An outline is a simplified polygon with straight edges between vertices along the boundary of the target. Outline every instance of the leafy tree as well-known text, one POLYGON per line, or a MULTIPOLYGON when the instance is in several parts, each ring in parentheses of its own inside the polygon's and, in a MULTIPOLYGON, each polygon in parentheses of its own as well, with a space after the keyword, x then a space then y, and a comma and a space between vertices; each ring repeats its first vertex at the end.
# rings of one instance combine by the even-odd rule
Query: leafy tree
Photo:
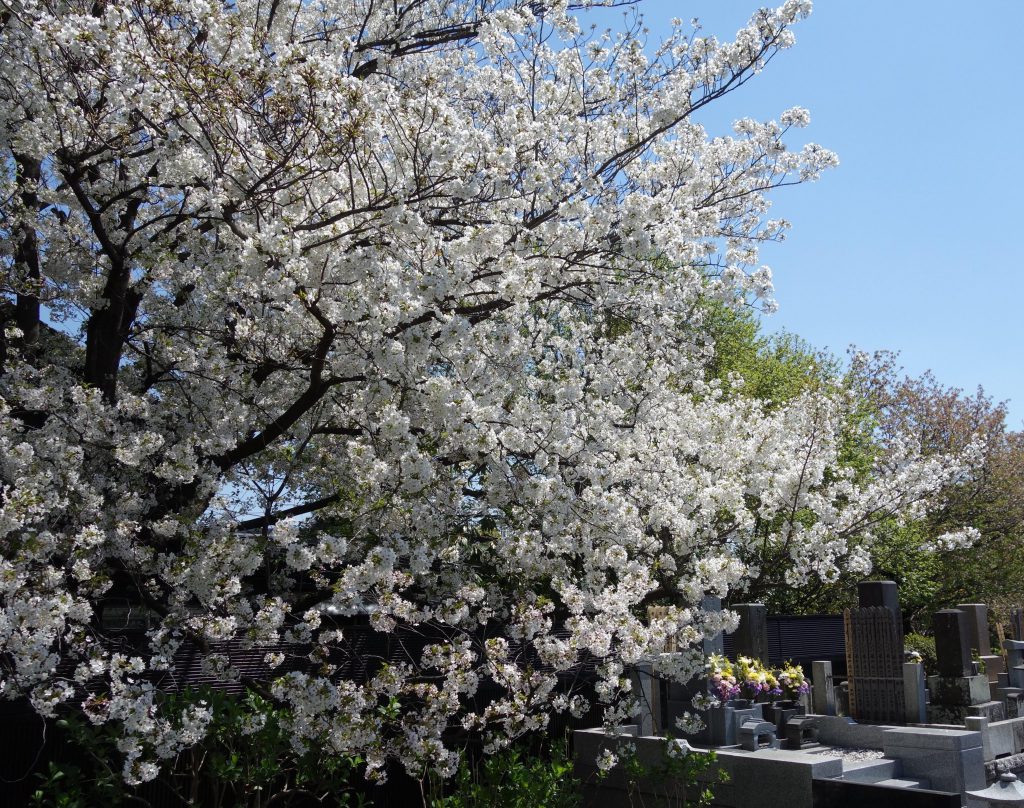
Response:
POLYGON ((912 585, 904 596, 905 608, 918 626, 928 628, 933 611, 966 602, 986 602, 993 608, 995 615, 1005 617, 1008 609, 1020 604, 1024 577, 1024 560, 1019 551, 1024 529, 1024 435, 1007 430, 1005 404, 995 402, 980 388, 973 394, 942 385, 930 372, 918 378, 900 377, 892 357, 882 357, 868 385, 879 413, 880 431, 914 435, 926 453, 961 452, 973 445, 976 459, 960 476, 942 491, 941 506, 931 510, 921 522, 910 527, 912 535, 896 539, 905 545, 934 546, 937 537, 961 525, 975 529, 974 540, 939 554, 918 551, 881 565, 896 580, 914 582, 925 570, 931 585, 919 590, 912 585))

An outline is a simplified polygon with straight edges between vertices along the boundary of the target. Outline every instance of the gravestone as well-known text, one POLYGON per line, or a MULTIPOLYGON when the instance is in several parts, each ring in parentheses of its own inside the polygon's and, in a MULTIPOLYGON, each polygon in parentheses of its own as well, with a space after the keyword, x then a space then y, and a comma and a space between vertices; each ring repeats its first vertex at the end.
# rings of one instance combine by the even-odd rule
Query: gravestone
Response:
POLYGON ((989 629, 988 616, 988 610, 986 604, 961 604, 956 607, 967 615, 967 632, 971 649, 977 652, 978 657, 984 666, 984 672, 990 684, 990 691, 995 694, 999 674, 1004 670, 1003 657, 992 652, 989 629))
POLYGON ((733 635, 733 651, 738 656, 747 656, 758 660, 767 661, 768 655, 767 611, 765 604, 755 603, 753 604, 737 604, 731 608, 738 613, 740 618, 739 626, 733 635))
POLYGON ((937 611, 933 616, 933 624, 936 648, 937 668, 939 676, 948 677, 964 677, 973 675, 973 669, 967 623, 967 615, 958 608, 937 611))
POLYGON ((812 661, 812 712, 821 715, 836 716, 836 708, 835 687, 831 661, 827 660, 812 661))
POLYGON ((966 627, 969 647, 973 649, 981 656, 991 655, 991 648, 988 623, 988 612, 986 604, 975 603, 971 604, 958 604, 956 609, 964 612, 966 617, 966 627))
POLYGON ((1015 608, 1010 610, 1009 621, 1012 638, 1019 641, 1024 641, 1024 609, 1020 608, 1015 608))
POLYGON ((901 615, 898 597, 898 588, 896 582, 885 580, 865 581, 858 583, 858 603, 861 608, 870 607, 884 607, 889 609, 897 616, 901 615))
POLYGON ((936 645, 936 667, 939 675, 929 677, 928 682, 931 698, 929 709, 929 720, 933 723, 959 723, 968 715, 991 714, 995 709, 986 675, 975 675, 971 654, 971 643, 967 614, 958 608, 937 611, 933 616, 933 625, 936 645))
POLYGON ((884 722, 901 722, 905 720, 904 661, 902 618, 898 602, 898 589, 893 581, 867 581, 858 584, 859 608, 844 610, 848 684, 848 714, 858 720, 884 722))

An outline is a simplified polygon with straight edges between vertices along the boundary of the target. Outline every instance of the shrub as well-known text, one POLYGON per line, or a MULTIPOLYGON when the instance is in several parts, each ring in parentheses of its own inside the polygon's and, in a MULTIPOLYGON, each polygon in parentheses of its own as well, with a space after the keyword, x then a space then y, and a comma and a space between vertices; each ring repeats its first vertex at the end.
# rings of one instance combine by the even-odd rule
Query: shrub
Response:
POLYGON ((933 675, 937 673, 937 662, 934 638, 916 633, 912 633, 905 636, 904 643, 905 650, 909 652, 913 651, 918 653, 921 657, 924 664, 926 674, 933 675))

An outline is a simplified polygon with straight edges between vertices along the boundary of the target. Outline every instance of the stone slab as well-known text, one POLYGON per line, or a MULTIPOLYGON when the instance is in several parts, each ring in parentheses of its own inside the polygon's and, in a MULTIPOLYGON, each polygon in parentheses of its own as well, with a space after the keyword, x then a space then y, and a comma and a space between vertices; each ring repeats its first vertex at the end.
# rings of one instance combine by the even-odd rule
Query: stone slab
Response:
POLYGON ((764 750, 753 752, 731 749, 718 751, 718 761, 730 776, 732 789, 730 804, 739 808, 776 806, 783 808, 803 806, 809 808, 812 803, 812 784, 815 779, 841 777, 844 764, 841 759, 784 750, 764 750))
POLYGON ((888 725, 860 724, 851 718, 843 716, 811 716, 814 720, 814 725, 817 731, 820 743, 836 746, 875 749, 882 750, 884 743, 884 733, 888 730, 896 728, 888 725))
POLYGON ((896 777, 901 773, 901 768, 898 760, 882 758, 844 763, 842 779, 856 782, 876 782, 881 779, 886 779, 896 777))
POLYGON ((980 733, 975 731, 940 729, 921 727, 906 727, 904 728, 888 728, 882 733, 883 749, 887 750, 890 746, 911 747, 936 750, 959 751, 981 747, 982 741, 980 733))
POLYGON ((985 763, 983 749, 980 745, 978 747, 957 752, 907 747, 905 748, 896 747, 886 752, 887 756, 891 755, 900 759, 904 776, 928 779, 933 789, 963 793, 966 791, 985 787, 985 763))

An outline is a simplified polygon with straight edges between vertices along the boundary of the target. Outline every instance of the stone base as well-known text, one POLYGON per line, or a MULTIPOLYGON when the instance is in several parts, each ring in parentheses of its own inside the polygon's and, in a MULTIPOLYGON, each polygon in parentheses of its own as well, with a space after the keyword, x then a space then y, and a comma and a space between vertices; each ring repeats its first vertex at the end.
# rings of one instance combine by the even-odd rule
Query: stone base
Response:
POLYGON ((928 687, 933 705, 952 706, 967 706, 991 701, 988 679, 984 674, 967 677, 952 677, 928 676, 928 687))
POLYGON ((1002 688, 998 691, 1000 700, 1001 699, 1006 703, 1007 718, 1019 718, 1024 717, 1024 690, 1017 688, 1002 688))
POLYGON ((785 748, 792 750, 798 750, 805 747, 817 745, 819 735, 817 727, 817 717, 798 716, 790 719, 785 726, 785 748))
POLYGON ((968 716, 968 705, 959 705, 953 706, 945 705, 929 704, 927 710, 927 723, 941 725, 959 725, 964 723, 964 719, 968 716))
POLYGON ((999 673, 1004 672, 1005 668, 1004 661, 1002 655, 984 655, 979 658, 985 663, 985 674, 988 678, 990 682, 996 681, 999 673))
POLYGON ((977 704, 967 707, 967 715, 986 718, 990 722, 1002 721, 1006 719, 1006 704, 1002 701, 989 701, 981 704, 977 704))
POLYGON ((806 714, 806 709, 802 706, 783 707, 774 705, 764 705, 762 709, 763 719, 775 724, 777 737, 782 738, 786 736, 785 727, 790 719, 797 716, 801 716, 806 714))
POLYGON ((748 708, 735 709, 731 704, 727 703, 721 706, 708 710, 704 718, 707 728, 708 744, 715 746, 727 746, 739 744, 738 729, 748 720, 763 721, 762 704, 755 704, 748 708))

